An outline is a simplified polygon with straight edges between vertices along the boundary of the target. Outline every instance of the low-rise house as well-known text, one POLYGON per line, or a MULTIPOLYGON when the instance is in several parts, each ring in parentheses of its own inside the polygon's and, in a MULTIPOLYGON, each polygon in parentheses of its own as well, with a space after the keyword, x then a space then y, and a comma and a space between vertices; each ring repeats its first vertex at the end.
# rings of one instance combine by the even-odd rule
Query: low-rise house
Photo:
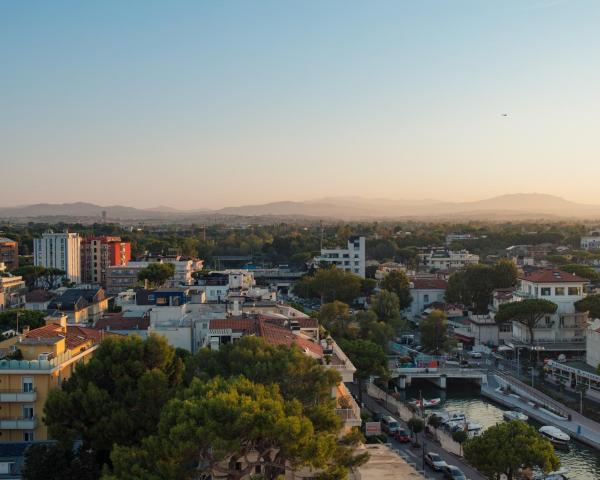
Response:
POLYGON ((29 310, 42 311, 47 310, 49 305, 51 301, 55 296, 52 292, 42 289, 37 289, 30 292, 27 292, 25 296, 25 308, 29 310))
POLYGON ((51 300, 47 308, 49 311, 56 310, 67 315, 69 324, 83 324, 87 323, 92 324, 96 322, 108 309, 108 303, 109 299, 106 295, 104 289, 100 288, 86 289, 72 288, 66 290, 60 295, 51 300))
POLYGON ((150 319, 149 312, 131 311, 124 311, 117 313, 111 313, 107 314, 101 318, 94 324, 93 328, 96 329, 123 335, 138 335, 143 338, 147 337, 150 323, 150 319))
POLYGON ((446 280, 435 278, 413 278, 410 279, 410 293, 412 300, 407 314, 412 319, 418 317, 425 309, 429 305, 435 302, 443 302, 444 300, 445 292, 448 284, 446 280))

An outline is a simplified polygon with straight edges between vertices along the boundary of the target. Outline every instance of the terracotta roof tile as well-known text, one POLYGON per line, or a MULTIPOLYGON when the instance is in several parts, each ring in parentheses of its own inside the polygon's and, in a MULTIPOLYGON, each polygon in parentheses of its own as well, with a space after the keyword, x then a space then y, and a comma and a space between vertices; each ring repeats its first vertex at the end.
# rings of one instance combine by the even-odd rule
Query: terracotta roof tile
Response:
POLYGON ((411 280, 414 289, 440 289, 445 290, 448 284, 446 280, 440 279, 433 279, 415 278, 411 280))
POLYGON ((245 335, 254 335, 262 337, 268 343, 272 345, 286 345, 290 346, 294 344, 304 351, 309 351, 314 354, 319 356, 323 356, 323 349, 319 344, 295 334, 287 328, 276 324, 272 322, 268 319, 260 316, 244 318, 215 319, 210 321, 210 328, 215 330, 226 329, 241 332, 245 335))
POLYGON ((98 343, 102 340, 103 332, 94 329, 76 326, 66 326, 66 334, 60 324, 49 324, 42 327, 29 331, 25 336, 27 338, 34 339, 38 338, 47 339, 56 339, 65 338, 65 345, 67 349, 73 349, 82 344, 91 340, 94 344, 98 343))
POLYGON ((589 280, 571 273, 562 271, 557 269, 540 269, 523 275, 518 278, 521 280, 537 283, 565 283, 569 282, 578 283, 587 283, 589 280))

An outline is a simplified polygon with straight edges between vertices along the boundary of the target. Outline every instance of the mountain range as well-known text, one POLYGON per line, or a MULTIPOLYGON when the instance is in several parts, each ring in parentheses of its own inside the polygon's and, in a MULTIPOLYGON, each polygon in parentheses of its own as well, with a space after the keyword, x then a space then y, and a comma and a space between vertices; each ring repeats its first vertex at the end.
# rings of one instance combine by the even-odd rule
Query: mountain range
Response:
POLYGON ((232 217, 291 218, 357 220, 394 219, 492 219, 497 220, 520 219, 596 219, 600 218, 600 205, 590 205, 577 203, 552 195, 536 193, 520 193, 503 195, 477 201, 465 202, 447 202, 428 199, 422 200, 395 200, 383 198, 366 198, 353 196, 341 197, 330 197, 306 201, 281 201, 262 204, 234 206, 217 209, 180 210, 165 206, 143 209, 117 205, 103 206, 82 202, 58 204, 38 204, 10 207, 0 207, 0 219, 43 221, 67 221, 72 218, 89 221, 100 220, 104 211, 109 221, 171 221, 175 222, 194 221, 205 221, 209 217, 222 219, 232 217))

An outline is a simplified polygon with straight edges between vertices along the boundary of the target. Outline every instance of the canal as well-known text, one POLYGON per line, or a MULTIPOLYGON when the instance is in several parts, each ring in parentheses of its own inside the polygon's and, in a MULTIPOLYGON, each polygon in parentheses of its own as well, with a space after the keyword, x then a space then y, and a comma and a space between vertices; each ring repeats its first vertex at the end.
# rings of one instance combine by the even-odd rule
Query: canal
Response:
MULTIPOLYGON (((462 410, 471 421, 481 424, 486 428, 503 421, 502 412, 507 409, 481 396, 478 387, 472 383, 449 383, 447 391, 438 389, 431 383, 424 381, 414 381, 412 386, 406 389, 406 399, 418 398, 420 390, 425 399, 441 397, 444 402, 442 408, 448 410, 462 410)), ((561 461, 561 466, 569 469, 568 480, 600 480, 600 452, 572 440, 568 451, 556 451, 561 461)), ((540 425, 535 422, 531 422, 537 429, 540 425)))

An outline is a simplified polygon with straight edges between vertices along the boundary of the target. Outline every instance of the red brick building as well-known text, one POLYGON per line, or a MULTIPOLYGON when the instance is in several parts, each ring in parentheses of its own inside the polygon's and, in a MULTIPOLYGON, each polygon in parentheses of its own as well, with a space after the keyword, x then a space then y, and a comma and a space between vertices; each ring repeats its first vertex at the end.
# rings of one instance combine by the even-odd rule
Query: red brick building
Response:
POLYGON ((118 266, 127 265, 131 258, 131 247, 129 242, 123 242, 120 237, 114 237, 104 236, 102 237, 94 237, 86 239, 82 242, 81 253, 82 283, 87 283, 105 285, 106 279, 106 271, 109 266, 118 266))

